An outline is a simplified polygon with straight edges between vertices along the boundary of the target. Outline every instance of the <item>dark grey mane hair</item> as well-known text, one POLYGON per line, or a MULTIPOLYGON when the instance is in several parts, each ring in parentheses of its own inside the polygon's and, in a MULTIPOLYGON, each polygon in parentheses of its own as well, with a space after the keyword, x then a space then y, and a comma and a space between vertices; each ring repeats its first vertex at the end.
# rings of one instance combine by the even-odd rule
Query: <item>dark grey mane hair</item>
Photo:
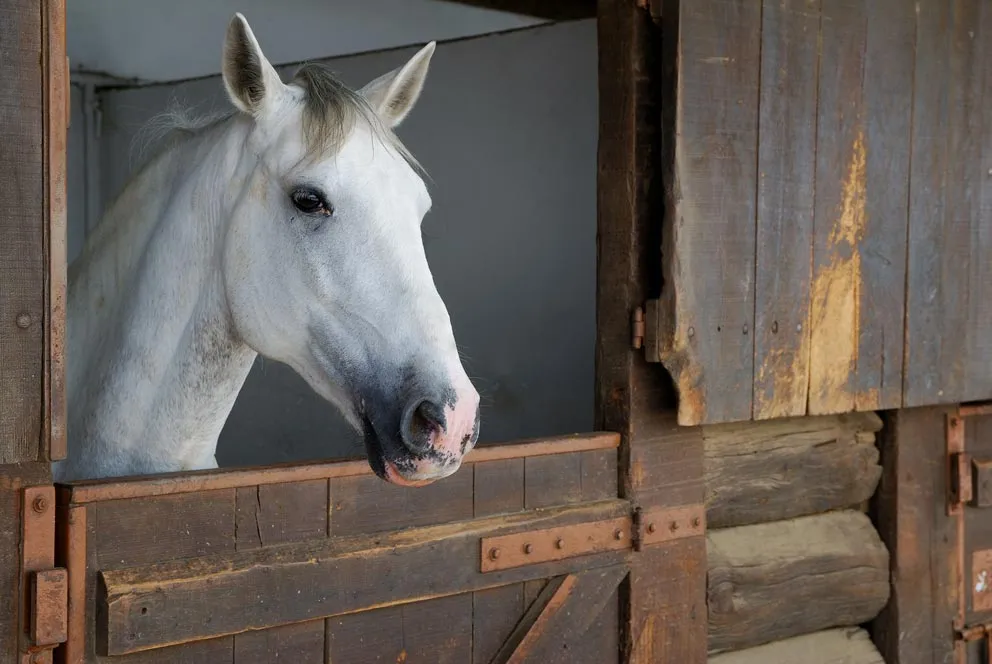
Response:
MULTIPOLYGON (((364 120, 372 131, 373 136, 396 151, 413 168, 422 176, 426 176, 424 169, 390 128, 385 125, 363 95, 347 87, 327 65, 309 61, 300 66, 291 82, 304 89, 303 130, 309 157, 315 157, 338 149, 354 127, 357 120, 364 120)), ((230 109, 197 118, 193 117, 190 109, 183 109, 173 97, 167 110, 153 117, 133 139, 139 143, 141 152, 154 143, 166 142, 169 137, 193 136, 234 116, 237 111, 230 109)))

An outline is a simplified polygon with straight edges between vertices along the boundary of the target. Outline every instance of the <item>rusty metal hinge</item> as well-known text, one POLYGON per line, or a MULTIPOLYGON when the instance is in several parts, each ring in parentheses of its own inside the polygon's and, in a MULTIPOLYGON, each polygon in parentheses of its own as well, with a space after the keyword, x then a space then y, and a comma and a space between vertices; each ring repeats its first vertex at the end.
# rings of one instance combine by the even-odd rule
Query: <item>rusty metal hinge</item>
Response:
POLYGON ((660 302, 656 299, 646 300, 642 307, 638 305, 632 313, 631 322, 631 344, 633 349, 638 350, 643 349, 646 361, 654 363, 660 362, 660 354, 658 329, 660 310, 660 302))
POLYGON ((965 450, 965 428, 963 420, 956 414, 949 414, 946 419, 945 436, 946 452, 948 467, 948 483, 947 514, 951 516, 961 514, 965 504, 971 501, 973 492, 971 465, 970 458, 965 450))
POLYGON ((53 649, 67 640, 68 590, 68 577, 66 569, 55 567, 55 493, 53 485, 24 488, 22 496, 22 553, 21 557, 22 591, 25 595, 24 606, 29 609, 23 620, 21 634, 21 664, 51 664, 53 649))
POLYGON ((641 551, 644 547, 688 537, 704 535, 705 531, 705 507, 702 503, 672 508, 635 509, 632 514, 603 520, 480 538, 480 570, 484 573, 605 552, 628 550, 641 551))
POLYGON ((632 347, 637 350, 642 349, 645 333, 644 307, 638 306, 634 311, 632 315, 632 337, 631 341, 632 347))

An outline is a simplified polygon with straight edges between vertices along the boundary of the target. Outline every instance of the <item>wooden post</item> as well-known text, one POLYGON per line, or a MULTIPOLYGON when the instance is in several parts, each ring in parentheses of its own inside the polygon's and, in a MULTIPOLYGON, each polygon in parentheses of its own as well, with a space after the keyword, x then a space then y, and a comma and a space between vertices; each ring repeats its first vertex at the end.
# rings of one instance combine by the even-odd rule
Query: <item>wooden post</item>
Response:
MULTIPOLYGON (((662 181, 658 170, 661 84, 660 56, 661 28, 652 21, 649 11, 632 0, 601 0, 598 7, 600 124, 598 174, 597 426, 622 433, 620 479, 622 495, 644 510, 703 503, 703 440, 699 428, 677 428, 674 398, 667 375, 659 364, 649 365, 631 343, 631 319, 635 310, 658 284, 661 267, 648 257, 660 258, 662 181)), ((706 661, 706 537, 699 535, 644 547, 632 560, 630 575, 621 590, 622 661, 632 664, 700 664, 706 661)))

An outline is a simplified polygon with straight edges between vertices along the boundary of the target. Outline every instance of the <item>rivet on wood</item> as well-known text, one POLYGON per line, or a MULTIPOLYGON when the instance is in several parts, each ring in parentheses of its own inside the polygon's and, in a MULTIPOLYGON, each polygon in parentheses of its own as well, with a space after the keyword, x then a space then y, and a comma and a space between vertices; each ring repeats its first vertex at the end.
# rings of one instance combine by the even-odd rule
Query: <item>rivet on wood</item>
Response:
POLYGON ((33 502, 32 507, 34 511, 40 514, 44 513, 47 509, 48 506, 47 501, 43 496, 38 496, 33 502))
POLYGON ((679 527, 678 523, 676 521, 672 521, 670 524, 669 528, 673 533, 677 531, 679 527))
POLYGON ((749 327, 746 323, 743 327, 743 334, 746 335, 747 335, 749 331, 749 327))
POLYGON ((771 326, 771 330, 773 334, 777 334, 778 330, 778 325, 777 321, 774 321, 771 326))
POLYGON ((687 334, 689 338, 693 338, 695 334, 695 332, 694 327, 690 326, 688 329, 687 334))
POLYGON ((492 548, 489 553, 490 559, 494 560, 498 559, 500 554, 500 549, 498 548, 492 548))
POLYGON ((624 534, 622 530, 618 529, 614 531, 614 538, 618 541, 622 539, 624 534))
POLYGON ((650 533, 654 533, 656 530, 656 525, 652 522, 647 525, 647 532, 650 533))
POLYGON ((564 542, 563 538, 559 537, 556 541, 555 544, 556 548, 561 549, 565 548, 564 547, 564 542))
POLYGON ((533 547, 530 543, 526 543, 523 548, 525 554, 529 554, 533 551, 533 547))
POLYGON ((25 329, 29 328, 32 322, 32 316, 28 313, 20 313, 16 318, 16 324, 18 328, 25 329))
POLYGON ((700 518, 698 517, 694 517, 691 523, 694 528, 698 528, 700 525, 700 518))

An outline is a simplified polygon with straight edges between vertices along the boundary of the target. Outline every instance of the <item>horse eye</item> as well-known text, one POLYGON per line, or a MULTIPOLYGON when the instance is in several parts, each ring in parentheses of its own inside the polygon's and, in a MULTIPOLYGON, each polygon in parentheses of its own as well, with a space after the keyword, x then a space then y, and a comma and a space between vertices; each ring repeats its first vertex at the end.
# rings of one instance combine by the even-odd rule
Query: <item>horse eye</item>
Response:
POLYGON ((300 211, 306 214, 320 214, 326 216, 330 216, 332 212, 331 208, 319 193, 309 189, 299 189, 292 192, 291 197, 294 206, 300 211))

